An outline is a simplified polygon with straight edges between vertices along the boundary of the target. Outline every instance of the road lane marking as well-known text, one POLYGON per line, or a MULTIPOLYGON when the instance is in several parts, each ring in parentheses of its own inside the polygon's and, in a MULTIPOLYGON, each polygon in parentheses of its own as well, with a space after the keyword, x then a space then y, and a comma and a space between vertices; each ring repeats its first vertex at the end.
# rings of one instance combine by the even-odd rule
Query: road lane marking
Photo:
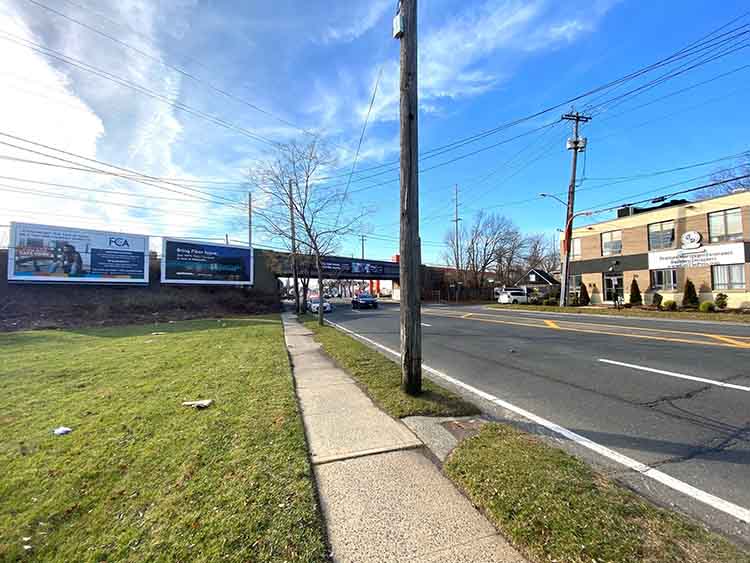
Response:
MULTIPOLYGON (((710 340, 694 340, 683 338, 628 333, 579 328, 567 326, 558 326, 559 330, 569 331, 601 335, 646 339, 687 344, 726 347, 746 349, 750 347, 742 342, 731 343, 726 341, 710 340)), ((422 314, 459 319, 467 319, 482 322, 523 326, 534 328, 551 328, 546 325, 536 323, 495 319, 481 317, 493 317, 488 315, 470 313, 462 316, 426 311, 422 314)), ((583 326, 599 327, 599 326, 620 328, 626 330, 639 330, 639 328, 620 325, 607 325, 596 323, 590 323, 583 326)), ((717 335, 679 331, 679 334, 683 334, 699 336, 706 338, 711 338, 717 335)), ((674 331, 641 328, 645 331, 674 333, 674 331)), ((582 323, 573 323, 569 321, 559 321, 569 324, 584 324, 582 323)))
POLYGON ((750 387, 723 382, 674 372, 663 370, 632 364, 611 360, 600 358, 599 361, 605 363, 659 374, 689 380, 695 381, 732 389, 750 392, 750 387))
POLYGON ((730 337, 722 335, 712 334, 706 334, 705 336, 716 339, 741 347, 746 348, 750 348, 750 343, 738 340, 734 337, 730 337))
MULTIPOLYGON (((645 476, 649 477, 672 489, 710 506, 715 509, 730 515, 745 523, 750 523, 750 510, 702 490, 600 444, 544 418, 538 416, 520 407, 516 406, 488 393, 454 378, 423 363, 422 368, 429 373, 500 407, 509 410, 578 444, 645 476)), ((342 326, 330 321, 325 321, 329 324, 396 357, 400 357, 400 353, 342 326)))
POLYGON ((560 329, 560 326, 554 321, 545 319, 544 321, 546 325, 550 328, 556 329, 560 329))
POLYGON ((425 323, 423 323, 422 321, 421 326, 426 327, 431 327, 432 325, 425 323))

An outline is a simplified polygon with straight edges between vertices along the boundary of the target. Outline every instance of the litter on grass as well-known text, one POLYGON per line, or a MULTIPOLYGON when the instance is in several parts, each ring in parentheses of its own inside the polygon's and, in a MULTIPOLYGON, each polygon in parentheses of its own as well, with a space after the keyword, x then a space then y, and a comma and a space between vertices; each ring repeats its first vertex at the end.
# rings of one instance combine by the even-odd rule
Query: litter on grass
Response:
POLYGON ((53 430, 53 433, 58 436, 64 435, 72 432, 72 429, 68 427, 62 426, 53 430))
POLYGON ((207 400, 187 401, 182 403, 182 406, 192 407, 198 409, 203 409, 209 407, 214 401, 210 399, 205 399, 207 400))

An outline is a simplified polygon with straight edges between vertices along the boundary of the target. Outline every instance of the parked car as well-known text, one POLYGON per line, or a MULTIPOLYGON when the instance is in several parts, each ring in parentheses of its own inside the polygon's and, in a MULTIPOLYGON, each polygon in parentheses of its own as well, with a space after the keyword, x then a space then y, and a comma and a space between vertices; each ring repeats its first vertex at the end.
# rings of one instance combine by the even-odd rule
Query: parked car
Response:
POLYGON ((505 304, 524 304, 528 303, 528 294, 525 288, 510 287, 512 288, 505 288, 498 292, 498 303, 505 304))
MULTIPOLYGON (((315 298, 308 301, 308 308, 311 313, 317 314, 319 310, 321 302, 319 299, 315 298)), ((327 301, 323 299, 322 305, 323 303, 323 313, 330 313, 333 309, 332 305, 327 301)))
POLYGON ((369 308, 378 309, 378 302, 376 298, 371 295, 367 293, 361 293, 353 298, 351 302, 352 306, 352 309, 364 309, 369 308))

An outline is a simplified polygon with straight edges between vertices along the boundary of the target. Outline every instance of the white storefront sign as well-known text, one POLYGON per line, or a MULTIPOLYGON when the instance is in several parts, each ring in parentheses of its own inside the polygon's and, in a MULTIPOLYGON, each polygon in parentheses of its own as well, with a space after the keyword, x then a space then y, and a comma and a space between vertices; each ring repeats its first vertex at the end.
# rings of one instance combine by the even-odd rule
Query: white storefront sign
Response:
POLYGON ((716 265, 740 264, 745 262, 745 246, 743 242, 705 246, 695 249, 684 249, 649 252, 648 259, 650 270, 705 267, 716 265))

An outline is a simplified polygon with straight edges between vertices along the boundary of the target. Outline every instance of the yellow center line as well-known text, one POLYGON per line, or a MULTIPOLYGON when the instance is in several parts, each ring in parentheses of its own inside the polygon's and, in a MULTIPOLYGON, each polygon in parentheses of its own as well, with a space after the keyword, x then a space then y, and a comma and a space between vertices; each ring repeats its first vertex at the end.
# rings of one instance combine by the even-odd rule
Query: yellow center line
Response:
POLYGON ((737 340, 733 337, 728 337, 723 335, 709 334, 704 335, 706 336, 723 341, 731 344, 738 347, 743 348, 750 348, 750 343, 737 340))
POLYGON ((560 329, 560 327, 555 321, 549 320, 544 320, 544 323, 549 327, 555 329, 560 329))
MULTIPOLYGON (((733 341, 728 341, 724 337, 715 339, 721 341, 691 339, 641 334, 633 334, 609 331, 597 330, 593 330, 563 326, 558 326, 556 330, 562 330, 593 334, 645 339, 688 344, 737 348, 745 349, 750 348, 744 343, 733 341)), ((547 324, 534 323, 484 318, 480 318, 475 314, 470 314, 459 316, 442 313, 428 312, 424 311, 423 314, 498 324, 506 324, 510 325, 549 329, 554 328, 547 324)), ((705 337, 714 338, 722 335, 709 335, 701 333, 680 333, 705 337)), ((605 326, 628 329, 632 327, 625 327, 614 325, 601 325, 605 326)), ((492 315, 479 315, 483 317, 492 315)), ((600 326, 598 325, 587 325, 590 326, 600 326)))
MULTIPOLYGON (((594 329, 600 327, 646 332, 673 334, 677 333, 683 335, 698 336, 723 340, 739 347, 743 347, 746 343, 742 342, 736 339, 750 339, 750 337, 742 336, 730 336, 711 333, 663 329, 625 325, 619 325, 603 323, 579 321, 559 320, 558 322, 566 325, 581 326, 594 329)), ((495 315, 480 313, 479 316, 496 317, 495 315)))

